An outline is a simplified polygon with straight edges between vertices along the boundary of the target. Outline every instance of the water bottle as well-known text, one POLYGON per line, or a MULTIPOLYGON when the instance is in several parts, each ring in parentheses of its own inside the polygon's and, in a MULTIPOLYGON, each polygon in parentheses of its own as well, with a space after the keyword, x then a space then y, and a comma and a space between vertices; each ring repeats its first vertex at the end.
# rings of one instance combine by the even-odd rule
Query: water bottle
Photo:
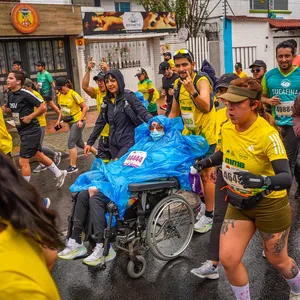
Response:
POLYGON ((202 187, 202 183, 200 175, 197 171, 193 166, 190 167, 189 180, 190 184, 193 192, 198 194, 203 195, 202 187))

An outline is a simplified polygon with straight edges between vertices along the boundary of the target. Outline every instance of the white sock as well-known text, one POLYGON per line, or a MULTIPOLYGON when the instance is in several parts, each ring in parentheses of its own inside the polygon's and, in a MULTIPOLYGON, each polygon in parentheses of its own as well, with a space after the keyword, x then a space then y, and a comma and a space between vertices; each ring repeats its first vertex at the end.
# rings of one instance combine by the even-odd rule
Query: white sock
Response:
POLYGON ((295 278, 290 279, 286 279, 285 277, 285 279, 289 285, 291 289, 292 292, 298 294, 300 294, 300 273, 299 271, 295 278))
POLYGON ((244 286, 233 286, 231 285, 233 291, 235 295, 237 300, 251 300, 250 295, 249 287, 249 283, 248 283, 244 286))
POLYGON ((62 173, 61 172, 58 168, 54 163, 53 161, 51 165, 47 167, 50 171, 54 173, 55 177, 60 177, 62 173))
POLYGON ((31 176, 23 176, 23 177, 28 183, 30 180, 31 176))

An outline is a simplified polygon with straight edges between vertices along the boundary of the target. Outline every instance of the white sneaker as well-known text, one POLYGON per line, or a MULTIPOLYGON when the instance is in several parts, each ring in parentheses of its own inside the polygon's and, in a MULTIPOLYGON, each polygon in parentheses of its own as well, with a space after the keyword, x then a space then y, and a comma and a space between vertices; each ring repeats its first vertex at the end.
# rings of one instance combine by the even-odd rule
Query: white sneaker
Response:
POLYGON ((192 269, 190 272, 194 275, 200 278, 217 279, 219 278, 218 267, 218 266, 215 267, 212 262, 212 261, 207 260, 205 263, 203 263, 201 267, 192 269))
POLYGON ((71 260, 77 257, 80 257, 86 254, 87 252, 87 250, 83 243, 79 244, 73 239, 69 238, 68 242, 67 240, 66 248, 62 251, 58 253, 58 257, 62 259, 69 260, 71 260))
POLYGON ((194 231, 201 233, 205 233, 211 230, 212 224, 213 222, 213 218, 206 217, 204 214, 199 220, 199 221, 194 224, 194 231))
POLYGON ((61 175, 59 177, 55 177, 55 178, 57 181, 56 187, 59 188, 64 184, 65 179, 67 175, 67 171, 65 170, 61 170, 61 175))
POLYGON ((200 200, 201 201, 200 205, 200 209, 196 217, 197 222, 199 219, 200 221, 200 219, 205 213, 206 206, 205 203, 204 203, 200 200))
POLYGON ((300 295, 298 292, 297 294, 292 292, 292 290, 290 293, 289 300, 300 300, 300 295))
MULTIPOLYGON (((98 243, 94 249, 92 254, 83 260, 83 263, 90 266, 96 266, 100 264, 103 259, 103 252, 104 250, 103 245, 102 243, 98 243)), ((107 257, 106 258, 106 262, 107 262, 115 258, 116 254, 115 250, 110 246, 109 253, 107 257)))

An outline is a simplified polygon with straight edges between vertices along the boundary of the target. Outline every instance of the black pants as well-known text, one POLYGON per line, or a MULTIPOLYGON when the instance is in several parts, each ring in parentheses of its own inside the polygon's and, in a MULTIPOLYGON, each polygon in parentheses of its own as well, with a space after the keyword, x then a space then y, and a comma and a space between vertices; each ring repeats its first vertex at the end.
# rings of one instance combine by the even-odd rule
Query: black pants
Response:
POLYGON ((221 188, 227 185, 223 178, 222 174, 220 170, 217 171, 217 176, 215 188, 215 201, 214 212, 213 223, 210 236, 210 241, 208 251, 208 260, 215 261, 219 261, 219 251, 220 233, 223 222, 226 214, 228 203, 225 199, 226 193, 225 189, 221 191, 221 188))
POLYGON ((294 172, 298 183, 300 182, 300 169, 299 167, 295 168, 296 165, 299 148, 299 138, 297 138, 295 134, 292 126, 281 126, 282 131, 283 143, 285 147, 289 162, 291 173, 293 176, 294 172))
POLYGON ((86 190, 79 193, 77 200, 73 217, 73 230, 71 237, 75 239, 77 238, 73 234, 75 232, 83 231, 84 228, 88 221, 90 221, 94 238, 96 243, 100 243, 104 241, 104 231, 106 227, 106 221, 105 216, 106 210, 106 206, 111 200, 100 192, 90 197, 88 191, 86 190), (90 220, 87 219, 89 215, 90 220))

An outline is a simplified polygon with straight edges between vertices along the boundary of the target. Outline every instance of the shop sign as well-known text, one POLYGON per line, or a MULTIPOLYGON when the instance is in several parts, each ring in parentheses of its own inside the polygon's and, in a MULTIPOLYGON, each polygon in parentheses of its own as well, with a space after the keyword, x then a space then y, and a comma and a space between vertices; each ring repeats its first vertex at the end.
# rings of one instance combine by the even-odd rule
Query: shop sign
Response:
POLYGON ((79 49, 84 50, 85 48, 85 43, 84 38, 77 38, 76 41, 76 48, 79 49))
POLYGON ((36 10, 31 5, 27 4, 19 4, 15 6, 14 6, 11 12, 11 19, 12 23, 17 30, 22 33, 28 34, 33 32, 38 28, 39 24, 39 17, 36 10))
POLYGON ((84 35, 109 34, 116 33, 114 34, 131 33, 156 32, 176 32, 175 13, 173 12, 98 12, 95 13, 91 12, 85 12, 83 19, 83 29, 84 35))

